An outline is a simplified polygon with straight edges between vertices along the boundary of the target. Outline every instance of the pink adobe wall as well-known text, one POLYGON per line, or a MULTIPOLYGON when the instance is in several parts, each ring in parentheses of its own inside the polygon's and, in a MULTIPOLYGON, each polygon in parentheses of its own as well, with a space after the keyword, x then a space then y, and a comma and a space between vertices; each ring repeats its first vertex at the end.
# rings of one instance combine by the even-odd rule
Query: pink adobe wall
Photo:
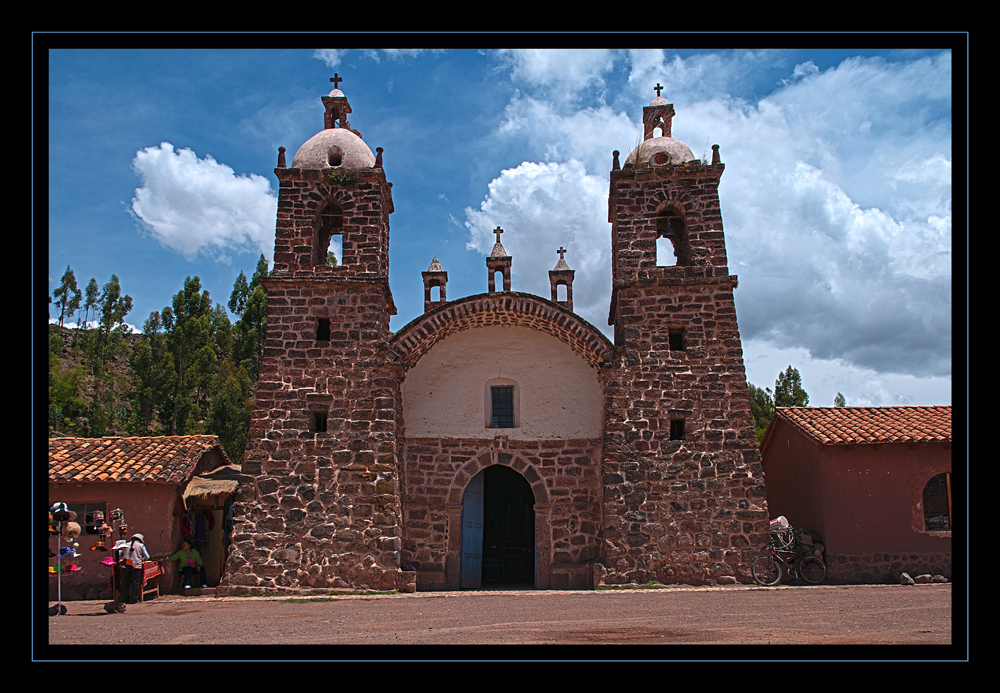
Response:
POLYGON ((939 573, 951 579, 951 532, 928 532, 924 530, 922 492, 927 481, 939 473, 951 471, 951 445, 942 443, 912 446, 908 443, 873 446, 818 446, 788 426, 780 426, 774 433, 763 458, 768 504, 772 518, 783 515, 795 526, 820 532, 830 582, 896 582, 901 574, 939 573))
MULTIPOLYGON (((137 532, 143 534, 146 546, 151 556, 164 556, 174 552, 179 541, 179 524, 173 513, 175 500, 178 496, 177 484, 133 483, 92 483, 88 484, 50 484, 49 503, 62 502, 72 505, 79 503, 106 503, 106 520, 110 526, 108 512, 121 507, 128 530, 128 537, 137 532)), ((110 553, 90 550, 98 542, 99 536, 83 533, 77 541, 79 557, 71 560, 81 567, 80 571, 62 573, 62 600, 103 598, 98 593, 106 590, 111 569, 100 562, 110 553)), ((49 577, 49 599, 55 599, 57 587, 55 577, 49 577)), ((57 536, 49 538, 49 547, 52 552, 58 551, 57 536)), ((120 538, 117 531, 112 538, 111 544, 120 538)), ((72 561, 63 559, 64 565, 72 561)), ((48 564, 55 565, 54 558, 48 564)), ((67 545, 64 538, 61 545, 67 545)))
POLYGON ((924 484, 937 474, 951 470, 950 444, 932 444, 913 450, 909 444, 889 444, 878 449, 874 446, 858 446, 848 450, 841 446, 831 446, 822 453, 822 469, 825 504, 827 508, 824 538, 829 553, 849 555, 882 552, 897 553, 902 552, 923 553, 951 551, 951 532, 928 532, 924 530, 922 495, 924 484))

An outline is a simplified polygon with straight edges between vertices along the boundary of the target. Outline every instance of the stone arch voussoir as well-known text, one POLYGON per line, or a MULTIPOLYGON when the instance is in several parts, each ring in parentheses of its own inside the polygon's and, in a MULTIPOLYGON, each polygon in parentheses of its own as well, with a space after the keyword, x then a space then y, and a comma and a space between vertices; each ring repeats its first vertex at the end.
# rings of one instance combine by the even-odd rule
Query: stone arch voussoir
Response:
POLYGON ((450 335, 469 329, 497 326, 518 326, 537 330, 560 339, 583 357, 592 367, 597 368, 611 359, 614 351, 613 344, 598 329, 576 314, 553 302, 534 295, 514 292, 503 292, 476 295, 448 302, 411 321, 391 338, 389 345, 406 368, 412 367, 436 344, 450 335))
POLYGON ((506 466, 521 475, 530 486, 536 506, 547 506, 549 502, 548 492, 543 477, 531 463, 519 455, 496 449, 490 452, 479 455, 465 463, 455 474, 447 492, 446 503, 452 505, 460 505, 466 488, 471 480, 479 473, 488 467, 496 465, 506 466))

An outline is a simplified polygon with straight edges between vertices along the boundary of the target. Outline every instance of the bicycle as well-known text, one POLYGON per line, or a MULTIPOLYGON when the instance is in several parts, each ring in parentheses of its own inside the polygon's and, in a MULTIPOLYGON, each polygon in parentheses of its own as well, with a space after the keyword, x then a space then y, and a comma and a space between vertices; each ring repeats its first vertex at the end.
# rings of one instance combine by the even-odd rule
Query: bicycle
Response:
POLYGON ((798 551, 776 549, 771 545, 768 555, 759 557, 752 565, 751 572, 753 579, 762 586, 774 586, 780 582, 784 574, 798 577, 810 584, 819 584, 826 576, 826 566, 822 560, 813 555, 806 554, 800 555, 798 551))

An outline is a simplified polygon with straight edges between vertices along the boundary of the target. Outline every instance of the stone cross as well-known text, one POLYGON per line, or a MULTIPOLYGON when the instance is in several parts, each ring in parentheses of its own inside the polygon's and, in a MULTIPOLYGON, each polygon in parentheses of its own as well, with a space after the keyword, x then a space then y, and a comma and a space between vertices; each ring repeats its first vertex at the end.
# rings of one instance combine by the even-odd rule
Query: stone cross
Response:
POLYGON ((560 261, 564 259, 564 254, 567 250, 561 246, 557 251, 560 257, 560 261))
POLYGON ((660 96, 660 92, 664 87, 657 83, 657 85, 653 88, 656 92, 658 97, 660 96))
POLYGON ((493 232, 496 236, 497 240, 496 241, 499 245, 500 241, 500 236, 503 232, 503 230, 498 226, 493 232))
POLYGON ((329 80, 334 83, 335 89, 339 89, 339 83, 344 80, 342 79, 344 78, 340 78, 338 73, 335 73, 334 77, 329 80))

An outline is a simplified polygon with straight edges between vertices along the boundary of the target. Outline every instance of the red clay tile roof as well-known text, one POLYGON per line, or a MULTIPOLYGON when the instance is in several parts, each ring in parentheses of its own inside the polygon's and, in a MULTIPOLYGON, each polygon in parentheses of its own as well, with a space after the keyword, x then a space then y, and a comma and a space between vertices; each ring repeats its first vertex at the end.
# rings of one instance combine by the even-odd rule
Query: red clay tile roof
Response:
POLYGON ((778 421, 785 421, 822 445, 843 445, 907 443, 952 442, 952 406, 900 407, 801 407, 777 408, 762 447, 766 446, 771 432, 778 421))
POLYGON ((49 482, 123 482, 138 481, 171 483, 188 481, 201 458, 208 450, 217 447, 227 465, 229 461, 216 436, 208 435, 186 436, 134 437, 130 438, 49 438, 49 482))

